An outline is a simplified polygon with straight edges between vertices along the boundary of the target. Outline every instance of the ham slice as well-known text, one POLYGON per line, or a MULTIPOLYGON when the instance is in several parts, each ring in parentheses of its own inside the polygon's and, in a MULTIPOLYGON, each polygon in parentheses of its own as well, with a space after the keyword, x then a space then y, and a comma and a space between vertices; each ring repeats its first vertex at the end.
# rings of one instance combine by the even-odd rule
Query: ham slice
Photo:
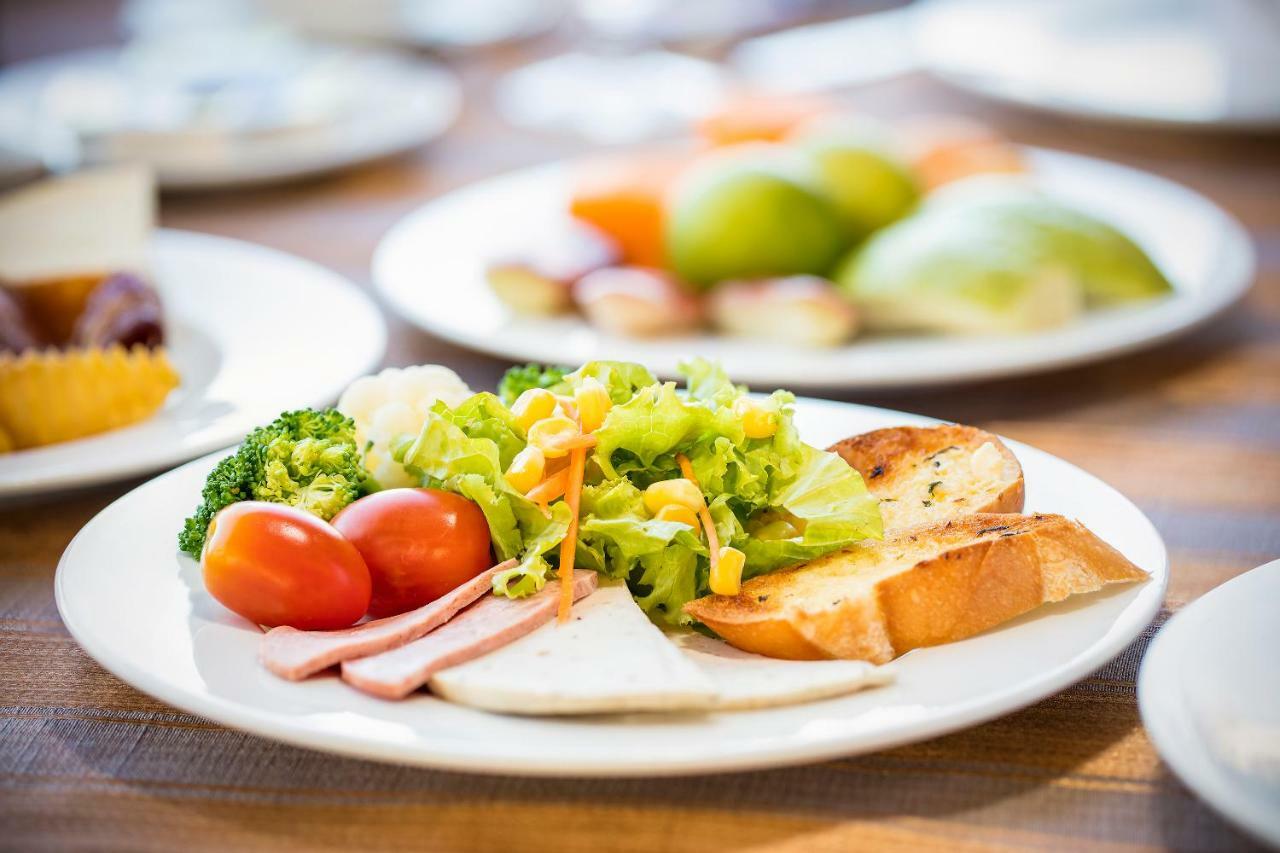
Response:
POLYGON ((441 597, 417 609, 345 629, 330 631, 303 631, 287 626, 274 627, 265 636, 260 647, 259 657, 264 666, 273 673, 288 680, 301 680, 328 667, 348 659, 373 655, 396 648, 423 636, 449 621, 458 612, 491 590, 494 575, 517 564, 515 560, 509 560, 485 571, 441 597))
MULTIPOLYGON (((342 678, 349 684, 373 695, 389 699, 401 699, 426 683, 436 672, 477 658, 524 636, 553 619, 557 610, 560 581, 551 581, 538 593, 525 598, 512 599, 493 596, 484 598, 432 633, 394 649, 370 656, 342 662, 342 678)), ((596 572, 576 571, 573 577, 573 596, 575 600, 590 594, 597 586, 596 572)))

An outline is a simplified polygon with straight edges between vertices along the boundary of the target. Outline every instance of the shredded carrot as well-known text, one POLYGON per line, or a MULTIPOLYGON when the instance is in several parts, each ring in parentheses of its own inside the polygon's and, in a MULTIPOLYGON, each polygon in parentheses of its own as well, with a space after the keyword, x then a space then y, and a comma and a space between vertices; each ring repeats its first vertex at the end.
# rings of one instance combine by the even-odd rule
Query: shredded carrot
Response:
POLYGON ((675 458, 685 479, 689 480, 700 487, 699 482, 694 472, 690 461, 687 456, 682 453, 676 453, 675 458))
POLYGON ((528 499, 536 503, 546 511, 546 507, 553 501, 565 494, 570 477, 570 468, 564 468, 549 475, 542 481, 531 489, 526 495, 528 499))
POLYGON ((573 577, 581 494, 583 484, 587 447, 577 447, 571 451, 565 500, 571 511, 571 517, 568 530, 561 544, 558 576, 561 586, 561 595, 558 611, 558 622, 563 623, 568 620, 574 599, 573 590, 573 577))
MULTIPOLYGON (((707 540, 710 562, 712 569, 716 567, 719 561, 719 553, 720 549, 717 530, 704 500, 698 512, 707 540)), ((675 457, 684 478, 689 480, 700 488, 700 484, 693 470, 690 460, 683 453, 677 453, 675 457)))

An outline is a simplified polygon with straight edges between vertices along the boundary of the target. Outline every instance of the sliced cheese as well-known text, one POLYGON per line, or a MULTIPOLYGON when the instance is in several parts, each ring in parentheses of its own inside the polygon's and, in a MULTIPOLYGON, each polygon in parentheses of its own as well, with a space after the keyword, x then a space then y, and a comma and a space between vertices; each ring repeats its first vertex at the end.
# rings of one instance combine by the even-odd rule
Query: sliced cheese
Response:
POLYGON ((739 710, 795 704, 852 693, 864 688, 886 684, 894 679, 891 667, 877 666, 866 662, 841 660, 799 661, 774 659, 739 650, 722 641, 691 632, 676 638, 681 650, 712 683, 715 693, 708 710, 739 710))
POLYGON ((577 714, 675 710, 710 707, 716 700, 711 681, 645 616, 622 583, 602 587, 574 605, 569 622, 548 624, 499 650, 471 662, 439 672, 429 680, 430 690, 439 696, 458 703, 490 711, 534 715, 577 714))
POLYGON ((151 174, 141 167, 116 166, 93 169, 37 182, 0 196, 0 281, 12 286, 83 276, 101 275, 119 271, 145 272, 147 246, 154 221, 155 195, 151 174))

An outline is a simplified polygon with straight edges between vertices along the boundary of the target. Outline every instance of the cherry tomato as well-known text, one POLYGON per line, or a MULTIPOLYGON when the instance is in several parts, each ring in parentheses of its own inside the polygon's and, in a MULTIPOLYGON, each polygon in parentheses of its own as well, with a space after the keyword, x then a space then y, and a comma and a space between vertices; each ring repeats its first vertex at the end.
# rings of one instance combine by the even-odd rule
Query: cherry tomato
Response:
POLYGON ((475 503, 456 494, 434 489, 399 488, 377 492, 354 502, 334 516, 332 524, 361 553, 372 577, 373 592, 369 615, 379 617, 405 612, 433 601, 492 565, 489 529, 483 513, 475 503))
POLYGON ((251 501, 232 504, 221 510, 211 522, 201 560, 205 585, 210 594, 227 608, 253 622, 270 627, 286 625, 305 630, 326 630, 350 626, 365 614, 371 597, 370 573, 357 549, 331 526, 303 510, 279 504, 251 501))

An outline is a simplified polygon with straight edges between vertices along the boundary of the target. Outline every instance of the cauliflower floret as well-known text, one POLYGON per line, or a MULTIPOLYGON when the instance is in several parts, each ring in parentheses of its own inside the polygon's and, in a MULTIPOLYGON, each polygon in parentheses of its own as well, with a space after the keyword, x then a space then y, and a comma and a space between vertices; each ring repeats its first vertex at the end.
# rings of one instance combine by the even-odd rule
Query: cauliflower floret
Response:
POLYGON ((375 375, 362 377, 352 382, 340 397, 337 408, 354 420, 357 446, 363 451, 365 467, 383 488, 419 485, 390 454, 395 443, 403 437, 416 437, 432 406, 439 400, 454 407, 474 393, 451 369, 438 365, 423 365, 403 368, 388 368, 375 375))

